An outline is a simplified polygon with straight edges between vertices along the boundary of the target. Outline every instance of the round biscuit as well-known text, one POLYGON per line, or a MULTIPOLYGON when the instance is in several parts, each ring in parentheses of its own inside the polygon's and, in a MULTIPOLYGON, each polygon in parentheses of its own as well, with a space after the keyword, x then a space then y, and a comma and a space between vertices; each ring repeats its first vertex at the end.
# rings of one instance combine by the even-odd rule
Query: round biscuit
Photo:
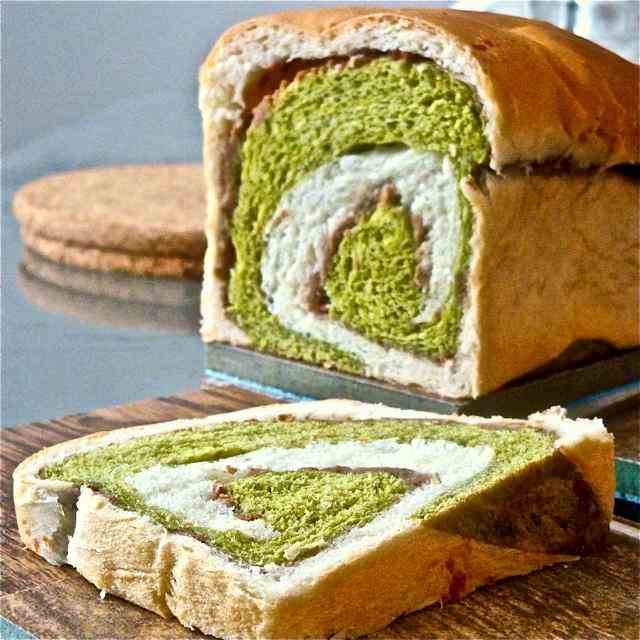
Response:
POLYGON ((202 272, 202 262, 206 244, 203 228, 206 207, 205 190, 201 165, 141 165, 102 167, 49 175, 25 185, 16 193, 13 203, 15 215, 21 225, 21 235, 26 246, 50 259, 77 267, 105 271, 120 271, 137 275, 198 278, 202 272))

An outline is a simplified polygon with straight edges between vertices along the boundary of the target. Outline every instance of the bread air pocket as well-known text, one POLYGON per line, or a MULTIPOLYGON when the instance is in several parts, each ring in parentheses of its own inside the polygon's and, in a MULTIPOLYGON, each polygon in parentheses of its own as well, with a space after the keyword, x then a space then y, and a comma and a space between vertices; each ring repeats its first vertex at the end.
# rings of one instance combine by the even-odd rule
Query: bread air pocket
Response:
POLYGON ((291 14, 241 24, 221 39, 202 68, 200 101, 205 131, 205 172, 209 187, 208 245, 203 298, 203 338, 244 346, 333 369, 405 385, 451 397, 473 396, 487 392, 554 359, 577 341, 602 340, 623 348, 638 343, 632 309, 637 295, 633 270, 637 254, 627 241, 637 215, 638 180, 613 168, 635 160, 633 142, 637 137, 633 97, 624 84, 633 77, 633 65, 551 27, 535 26, 539 32, 518 30, 522 21, 435 11, 423 13, 346 11, 327 23, 322 12, 301 23, 291 14), (589 70, 578 74, 573 63, 589 53, 589 70), (584 93, 569 91, 568 74, 584 93), (561 73, 549 73, 549 55, 561 73))

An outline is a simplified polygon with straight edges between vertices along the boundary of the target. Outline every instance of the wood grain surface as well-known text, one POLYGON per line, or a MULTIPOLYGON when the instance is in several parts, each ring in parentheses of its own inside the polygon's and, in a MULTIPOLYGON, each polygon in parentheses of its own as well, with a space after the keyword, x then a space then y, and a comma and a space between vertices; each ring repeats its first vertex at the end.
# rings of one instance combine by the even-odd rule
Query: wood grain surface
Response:
MULTIPOLYGON (((196 638, 203 636, 112 596, 101 600, 97 590, 69 567, 54 567, 22 547, 17 531, 12 501, 11 473, 19 462, 38 449, 72 438, 100 431, 179 418, 195 417, 270 403, 272 398, 231 387, 218 387, 101 410, 2 430, 1 473, 2 534, 1 547, 3 565, 0 586, 0 614, 39 638, 91 639, 196 638)), ((637 529, 626 527, 624 533, 612 531, 608 550, 570 565, 560 565, 523 577, 509 579, 479 590, 457 603, 441 608, 436 606, 402 618, 372 638, 443 638, 638 638, 640 631, 638 596, 640 547, 637 529)), ((611 419, 612 426, 618 422, 629 440, 638 427, 637 412, 623 414, 611 419)))

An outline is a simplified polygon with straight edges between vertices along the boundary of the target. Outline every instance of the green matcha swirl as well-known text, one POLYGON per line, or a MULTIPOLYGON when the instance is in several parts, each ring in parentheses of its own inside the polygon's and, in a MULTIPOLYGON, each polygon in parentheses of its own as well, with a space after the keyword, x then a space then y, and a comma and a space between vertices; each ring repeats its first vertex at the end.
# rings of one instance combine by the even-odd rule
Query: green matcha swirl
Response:
MULTIPOLYGON (((416 439, 424 440, 423 446, 434 446, 437 452, 446 444, 447 455, 431 455, 429 463, 440 467, 442 484, 433 484, 437 492, 403 511, 407 520, 436 518, 461 504, 471 495, 498 485, 507 474, 553 455, 554 436, 535 429, 486 429, 470 424, 385 419, 357 421, 281 421, 225 423, 146 436, 76 454, 43 469, 42 477, 90 487, 107 496, 120 508, 143 514, 169 531, 192 535, 235 559, 252 565, 288 564, 314 554, 351 530, 366 525, 417 489, 383 468, 364 473, 336 474, 327 469, 282 471, 272 471, 266 463, 260 475, 236 474, 236 458, 253 452, 271 457, 277 449, 291 450, 291 455, 282 457, 297 464, 305 447, 317 445, 358 445, 365 447, 391 441, 420 452, 416 439), (186 502, 176 497, 166 505, 152 499, 142 488, 155 486, 156 496, 182 490, 188 498, 204 483, 203 501, 213 504, 218 498, 214 486, 226 472, 225 489, 242 515, 261 518, 276 534, 272 537, 256 538, 237 526, 226 530, 208 527, 185 512, 186 502), (483 455, 483 449, 493 452, 487 465, 472 469, 483 455), (135 482, 135 478, 152 474, 154 482, 135 482), (448 483, 446 473, 465 476, 448 483), (452 451, 460 447, 458 463, 452 461, 452 451), (291 546, 299 547, 294 555, 291 546)), ((393 454, 394 466, 403 465, 403 455, 393 454)))
POLYGON ((249 127, 241 154, 242 170, 238 204, 230 231, 237 258, 230 277, 228 311, 259 349, 352 372, 365 372, 362 357, 304 329, 302 333, 273 313, 263 285, 263 267, 272 229, 287 221, 281 205, 286 196, 312 178, 314 173, 344 158, 380 152, 392 153, 408 151, 436 158, 451 167, 455 190, 455 213, 458 218, 458 243, 453 252, 448 287, 439 309, 424 321, 420 321, 420 307, 427 292, 416 279, 420 241, 410 223, 411 214, 403 201, 390 208, 371 201, 351 224, 348 250, 338 233, 334 256, 316 282, 327 293, 326 310, 331 318, 370 341, 436 360, 452 357, 456 353, 462 313, 463 287, 468 261, 472 224, 470 207, 456 184, 487 159, 489 151, 484 135, 481 112, 472 89, 429 62, 414 63, 382 57, 356 67, 348 68, 327 65, 296 79, 277 93, 265 118, 249 127), (351 276, 354 254, 372 255, 372 264, 362 266, 371 286, 358 286, 351 276), (400 261, 399 277, 394 273, 392 286, 387 283, 384 266, 387 262, 393 271, 393 261, 400 261), (395 309, 386 319, 380 309, 395 309))

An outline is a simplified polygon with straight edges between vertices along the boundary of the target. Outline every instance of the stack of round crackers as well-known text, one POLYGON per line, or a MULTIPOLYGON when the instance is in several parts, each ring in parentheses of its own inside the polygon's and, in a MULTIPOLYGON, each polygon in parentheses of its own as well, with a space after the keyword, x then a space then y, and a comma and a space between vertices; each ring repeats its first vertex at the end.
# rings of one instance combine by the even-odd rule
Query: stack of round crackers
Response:
POLYGON ((200 278, 206 244, 204 229, 206 204, 201 165, 138 165, 90 169, 50 175, 23 186, 14 197, 14 212, 21 225, 21 234, 24 244, 33 251, 51 260, 82 268, 129 273, 136 275, 191 278, 200 278))

